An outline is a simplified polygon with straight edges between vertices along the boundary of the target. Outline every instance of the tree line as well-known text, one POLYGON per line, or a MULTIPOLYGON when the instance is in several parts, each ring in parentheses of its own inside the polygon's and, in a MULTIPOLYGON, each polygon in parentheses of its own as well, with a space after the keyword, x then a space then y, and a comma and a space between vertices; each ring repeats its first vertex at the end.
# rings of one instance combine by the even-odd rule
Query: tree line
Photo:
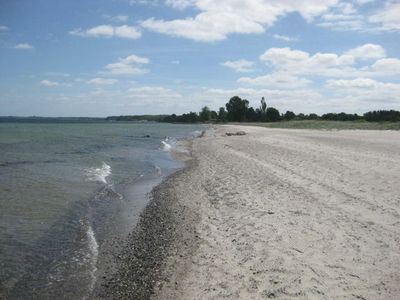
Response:
POLYGON ((225 107, 220 107, 218 111, 211 110, 208 106, 204 106, 199 113, 191 112, 180 115, 173 114, 164 117, 160 120, 164 122, 177 123, 215 122, 271 122, 297 120, 319 120, 342 121, 352 121, 363 120, 371 122, 379 122, 386 121, 395 122, 400 121, 400 111, 390 110, 369 111, 363 115, 342 113, 330 113, 319 115, 314 113, 306 114, 301 113, 297 114, 291 111, 287 111, 281 114, 278 109, 272 107, 268 107, 264 97, 260 100, 260 106, 255 109, 249 105, 249 101, 238 96, 233 96, 225 105, 225 107))

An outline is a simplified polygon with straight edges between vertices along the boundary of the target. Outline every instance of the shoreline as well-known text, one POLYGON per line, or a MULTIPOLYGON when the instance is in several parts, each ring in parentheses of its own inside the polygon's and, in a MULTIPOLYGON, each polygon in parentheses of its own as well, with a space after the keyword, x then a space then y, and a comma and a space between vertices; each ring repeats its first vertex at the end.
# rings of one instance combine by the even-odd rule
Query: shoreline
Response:
POLYGON ((165 273, 167 258, 172 255, 192 252, 195 242, 192 235, 197 218, 197 214, 181 204, 177 198, 175 191, 177 179, 184 174, 189 173, 196 164, 196 160, 191 157, 191 144, 195 138, 185 142, 184 151, 174 151, 170 154, 177 160, 184 163, 183 167, 164 178, 161 183, 153 187, 149 195, 149 201, 141 213, 135 227, 122 243, 122 251, 115 254, 117 272, 103 274, 103 278, 90 298, 95 299, 128 299, 148 299, 152 297, 157 289, 161 289, 161 282, 169 281, 165 273), (184 218, 185 222, 179 220, 184 218))

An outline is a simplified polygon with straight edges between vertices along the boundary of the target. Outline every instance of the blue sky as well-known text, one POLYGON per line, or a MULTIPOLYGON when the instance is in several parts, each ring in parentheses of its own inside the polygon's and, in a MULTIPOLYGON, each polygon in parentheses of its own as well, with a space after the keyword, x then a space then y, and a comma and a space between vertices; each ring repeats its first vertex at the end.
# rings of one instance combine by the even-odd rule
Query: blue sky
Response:
POLYGON ((253 106, 258 106, 261 97, 265 96, 268 104, 282 111, 291 110, 297 113, 351 112, 361 113, 373 109, 400 109, 400 5, 400 1, 368 0, 218 0, 106 0, 79 1, 39 0, 33 1, 7 0, 0 2, 0 115, 83 116, 102 116, 128 114, 180 113, 199 110, 206 105, 216 110, 235 95, 248 99, 253 106))

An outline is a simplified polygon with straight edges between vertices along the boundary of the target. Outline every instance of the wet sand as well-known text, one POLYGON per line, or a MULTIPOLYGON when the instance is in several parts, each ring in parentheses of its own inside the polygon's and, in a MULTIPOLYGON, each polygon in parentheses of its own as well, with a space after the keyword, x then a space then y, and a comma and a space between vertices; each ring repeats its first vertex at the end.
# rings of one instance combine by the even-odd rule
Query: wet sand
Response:
POLYGON ((187 168, 172 176, 154 191, 154 197, 147 211, 157 208, 160 215, 144 213, 138 232, 155 240, 142 243, 132 242, 138 246, 127 254, 123 260, 127 270, 122 285, 114 285, 110 291, 119 291, 122 298, 139 289, 145 292, 135 297, 162 299, 399 299, 400 289, 400 131, 323 131, 272 129, 240 126, 219 126, 210 130, 201 138, 195 139, 191 145, 192 159, 187 168), (127 263, 130 259, 145 267, 139 277, 132 274, 136 265, 127 263), (226 136, 225 132, 235 132, 240 130, 247 132, 244 136, 226 136), (136 284, 137 279, 150 277, 148 281, 136 284), (155 232, 145 228, 158 228, 155 232))

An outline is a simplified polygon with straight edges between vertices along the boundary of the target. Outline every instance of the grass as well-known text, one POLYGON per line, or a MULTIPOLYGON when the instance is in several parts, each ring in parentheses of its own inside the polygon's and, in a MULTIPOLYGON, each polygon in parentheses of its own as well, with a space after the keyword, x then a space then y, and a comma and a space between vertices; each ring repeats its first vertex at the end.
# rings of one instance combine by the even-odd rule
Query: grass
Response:
POLYGON ((308 129, 331 130, 347 130, 351 129, 355 130, 400 130, 400 122, 379 122, 353 121, 336 121, 314 120, 305 120, 297 121, 283 121, 271 123, 236 123, 238 124, 252 126, 256 126, 272 128, 302 129, 308 129))

